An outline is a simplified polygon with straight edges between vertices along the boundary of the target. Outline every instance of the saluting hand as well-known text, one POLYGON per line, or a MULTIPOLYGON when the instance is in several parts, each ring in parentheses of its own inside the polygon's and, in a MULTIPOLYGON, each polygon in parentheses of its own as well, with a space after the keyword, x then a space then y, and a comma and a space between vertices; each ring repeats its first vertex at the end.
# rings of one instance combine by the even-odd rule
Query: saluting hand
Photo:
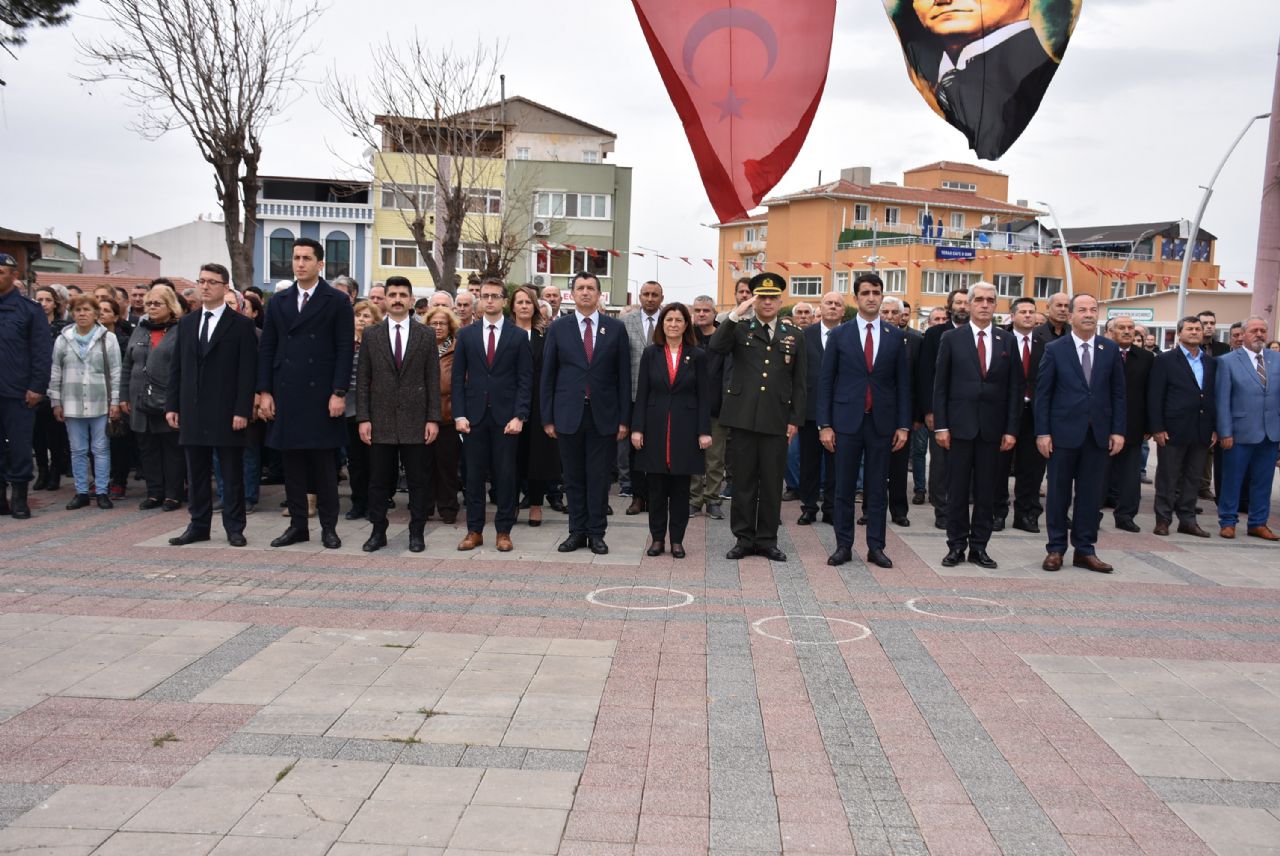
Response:
POLYGON ((756 302, 757 297, 753 294, 752 296, 742 302, 734 309, 732 314, 736 316, 740 319, 745 316, 745 314, 753 308, 756 302))

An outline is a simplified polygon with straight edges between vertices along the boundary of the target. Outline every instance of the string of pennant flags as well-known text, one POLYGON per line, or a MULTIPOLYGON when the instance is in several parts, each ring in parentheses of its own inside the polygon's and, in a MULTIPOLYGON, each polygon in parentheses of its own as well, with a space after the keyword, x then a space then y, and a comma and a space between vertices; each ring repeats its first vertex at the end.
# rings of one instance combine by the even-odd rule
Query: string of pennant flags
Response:
MULTIPOLYGON (((566 243, 554 243, 539 239, 538 244, 547 251, 565 249, 574 252, 584 252, 593 259, 605 254, 617 258, 627 255, 642 258, 653 257, 665 261, 678 260, 693 268, 698 260, 714 271, 716 267, 715 261, 710 258, 633 250, 604 249, 566 243)), ((1177 278, 1167 275, 1114 269, 1091 264, 1078 254, 1070 253, 1071 259, 1079 263, 1087 270, 1097 275, 1130 281, 1142 279, 1150 283, 1159 282, 1168 289, 1177 278)), ((1014 260, 1018 254, 997 252, 965 258, 941 258, 928 260, 896 261, 883 261, 878 266, 904 268, 909 264, 917 268, 928 265, 965 264, 999 258, 1014 260)), ((762 268, 773 265, 788 273, 794 268, 808 270, 818 268, 833 271, 833 263, 824 261, 767 261, 758 266, 762 268)), ((1228 288, 1226 279, 1198 278, 1204 288, 1228 288)), ((1042 252, 1034 250, 1028 254, 1036 258, 1046 255, 1059 257, 1062 250, 1055 249, 1042 252)), ((834 265, 850 270, 866 266, 844 260, 834 265)), ((736 275, 746 269, 736 261, 729 260, 728 265, 736 275)), ((1250 286, 1247 281, 1237 279, 1234 284, 1246 289, 1250 286)))

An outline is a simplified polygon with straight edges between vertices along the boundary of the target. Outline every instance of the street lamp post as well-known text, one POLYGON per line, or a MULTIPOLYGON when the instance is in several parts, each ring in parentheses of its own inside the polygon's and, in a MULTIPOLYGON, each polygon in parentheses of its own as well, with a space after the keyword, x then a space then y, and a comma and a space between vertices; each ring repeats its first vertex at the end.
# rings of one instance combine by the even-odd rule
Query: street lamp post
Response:
POLYGON ((1176 318, 1180 319, 1184 316, 1190 266, 1193 259, 1199 229, 1202 218, 1213 192, 1213 186, 1229 158, 1248 131, 1256 121, 1270 117, 1271 113, 1262 113, 1250 118, 1227 150, 1214 172, 1207 186, 1203 187, 1204 193, 1190 230, 1184 250, 1179 280, 1179 293, 1176 318))
POLYGON ((650 252, 654 255, 654 262, 655 268, 654 277, 654 281, 660 281, 659 272, 659 256, 658 251, 648 247, 637 245, 638 248, 650 252))
POLYGON ((1064 261, 1065 279, 1066 290, 1069 297, 1074 297, 1074 292, 1070 256, 1064 234, 1052 206, 1043 200, 1036 203, 1044 206, 1049 213, 1059 240, 1064 261))

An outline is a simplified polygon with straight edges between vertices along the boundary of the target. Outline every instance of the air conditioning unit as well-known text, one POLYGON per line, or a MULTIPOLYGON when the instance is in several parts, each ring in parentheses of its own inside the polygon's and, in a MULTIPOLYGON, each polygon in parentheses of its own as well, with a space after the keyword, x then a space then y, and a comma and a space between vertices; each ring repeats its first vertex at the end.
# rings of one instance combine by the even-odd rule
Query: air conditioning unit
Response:
POLYGON ((541 219, 532 221, 532 234, 535 236, 549 236, 551 233, 551 224, 550 220, 541 219))
POLYGON ((532 283, 536 286, 540 288, 546 285, 548 280, 547 276, 541 274, 537 274, 532 277, 532 283))

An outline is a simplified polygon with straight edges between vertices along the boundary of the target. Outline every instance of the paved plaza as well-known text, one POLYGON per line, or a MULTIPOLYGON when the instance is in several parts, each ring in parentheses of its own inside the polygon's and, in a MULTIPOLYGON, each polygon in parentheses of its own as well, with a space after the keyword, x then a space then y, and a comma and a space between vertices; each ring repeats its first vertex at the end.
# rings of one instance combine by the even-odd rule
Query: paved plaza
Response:
POLYGON ((829 525, 796 526, 797 504, 783 504, 786 563, 722 558, 732 542, 727 521, 692 520, 685 561, 644 557, 648 526, 614 497, 607 556, 556 553, 565 517, 550 511, 540 529, 517 524, 511 554, 492 548, 456 553, 461 527, 430 523, 425 554, 407 552, 404 506, 391 513, 390 549, 361 553, 369 524, 341 521, 342 550, 324 551, 317 541, 277 550, 279 488, 266 488, 243 550, 215 541, 178 549, 166 542, 186 526, 186 513, 138 512, 130 499, 110 511, 62 511, 67 494, 42 494, 32 521, 0 518, 0 853, 51 856, 477 856, 520 853, 578 856, 1003 854, 1007 856, 1280 855, 1280 547, 1249 538, 1153 537, 1150 486, 1144 486, 1142 534, 1117 533, 1106 516, 1098 550, 1118 573, 1041 572, 1045 537, 1006 529, 990 545, 999 569, 941 568, 946 543, 927 506, 913 506, 911 528, 889 527, 890 570, 824 564, 835 538, 829 525))

